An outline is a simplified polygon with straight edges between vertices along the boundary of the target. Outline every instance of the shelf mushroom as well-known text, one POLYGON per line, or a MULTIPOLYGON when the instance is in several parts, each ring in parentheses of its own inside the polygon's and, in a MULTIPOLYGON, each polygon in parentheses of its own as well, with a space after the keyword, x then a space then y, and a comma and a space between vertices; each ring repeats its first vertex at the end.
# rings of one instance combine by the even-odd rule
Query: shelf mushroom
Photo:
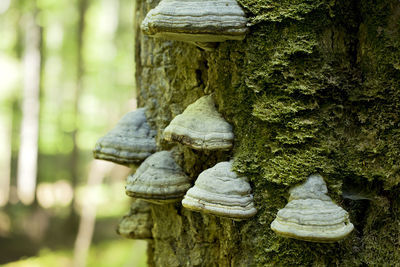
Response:
POLYGON ((281 236, 313 242, 329 243, 338 241, 346 237, 354 228, 353 224, 349 221, 349 217, 347 212, 333 202, 331 198, 327 195, 327 188, 323 178, 319 175, 310 175, 304 184, 296 186, 290 190, 290 196, 288 204, 282 209, 278 211, 276 219, 271 224, 271 229, 281 236))
POLYGON ((146 109, 144 108, 139 108, 124 115, 114 128, 98 140, 93 151, 94 158, 111 161, 123 165, 128 165, 141 162, 156 151, 156 143, 155 139, 156 131, 151 129, 147 121, 145 113, 146 109))
POLYGON ((126 194, 131 197, 138 198, 158 204, 164 204, 179 201, 190 187, 191 185, 190 178, 185 174, 181 168, 175 161, 170 151, 161 151, 152 155, 145 160, 136 171, 135 174, 130 175, 127 180, 126 190, 126 194))
POLYGON ((202 97, 187 107, 182 114, 176 116, 166 128, 163 133, 163 138, 168 141, 176 141, 199 150, 227 150, 231 149, 234 136, 232 131, 232 127, 221 115, 216 108, 212 95, 208 95, 202 97))
POLYGON ((220 162, 213 167, 202 172, 197 179, 194 186, 188 190, 182 201, 182 205, 190 210, 199 211, 233 219, 234 220, 240 220, 247 219, 255 215, 257 211, 254 205, 250 185, 245 177, 238 176, 235 172, 232 171, 232 161, 227 162, 220 162))
POLYGON ((128 215, 124 216, 119 223, 117 230, 118 234, 124 237, 132 239, 152 239, 152 233, 151 231, 153 224, 151 216, 151 212, 149 204, 147 202, 137 199, 131 205, 130 211, 128 215))
POLYGON ((142 23, 141 28, 144 34, 155 37, 160 37, 174 40, 198 43, 217 42, 222 42, 228 40, 243 40, 247 31, 247 20, 244 12, 235 0, 162 0, 157 7, 149 11, 142 23))

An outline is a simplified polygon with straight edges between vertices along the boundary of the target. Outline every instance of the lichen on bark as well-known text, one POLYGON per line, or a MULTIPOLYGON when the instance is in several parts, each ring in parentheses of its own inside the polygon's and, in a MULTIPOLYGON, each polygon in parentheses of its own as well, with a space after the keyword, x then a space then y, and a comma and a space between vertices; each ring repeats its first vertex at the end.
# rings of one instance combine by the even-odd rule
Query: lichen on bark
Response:
MULTIPOLYGON (((323 266, 397 265, 400 260, 399 193, 400 173, 400 129, 400 2, 395 0, 319 1, 300 0, 292 1, 239 0, 249 18, 250 31, 245 40, 222 42, 215 50, 208 52, 189 44, 145 37, 137 30, 136 56, 139 106, 147 106, 149 119, 158 131, 157 143, 160 149, 168 149, 174 146, 162 140, 161 132, 172 119, 202 95, 213 93, 220 113, 234 126, 235 140, 233 152, 209 152, 195 151, 182 145, 174 145, 181 156, 178 160, 193 181, 201 171, 234 156, 234 170, 250 178, 258 213, 252 220, 238 222, 186 210, 179 203, 162 206, 152 205, 153 235, 154 239, 149 247, 150 265, 161 266, 224 266, 323 266), (334 244, 316 244, 278 237, 269 227, 278 210, 286 205, 289 187, 304 181, 311 173, 320 173, 326 180, 330 195, 337 203, 348 211, 356 230, 346 239, 334 244), (369 196, 358 200, 345 199, 341 196, 342 184, 353 190, 369 196)), ((136 20, 141 21, 146 14, 159 1, 137 1, 136 20)))

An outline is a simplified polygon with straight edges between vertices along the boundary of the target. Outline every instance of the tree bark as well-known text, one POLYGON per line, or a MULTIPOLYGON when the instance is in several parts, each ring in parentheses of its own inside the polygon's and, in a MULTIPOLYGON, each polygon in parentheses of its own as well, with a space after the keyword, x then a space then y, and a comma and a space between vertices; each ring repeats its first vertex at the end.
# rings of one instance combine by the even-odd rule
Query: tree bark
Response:
POLYGON ((179 144, 178 148, 182 155, 181 165, 194 181, 200 172, 220 161, 233 157, 235 171, 250 178, 258 214, 250 220, 239 222, 187 210, 180 203, 165 205, 152 205, 153 239, 149 245, 149 266, 348 266, 397 266, 400 261, 400 199, 399 195, 400 169, 400 108, 400 2, 396 0, 320 1, 297 0, 293 1, 239 0, 250 21, 250 30, 244 41, 228 41, 220 44, 215 50, 208 52, 186 43, 150 38, 141 33, 139 27, 146 13, 159 2, 136 0, 136 74, 139 106, 147 106, 149 120, 158 129, 157 141, 160 148, 168 150, 172 146, 162 140, 162 131, 174 117, 202 95, 213 93, 220 113, 234 126, 235 144, 231 153, 196 151, 179 144), (304 181, 309 174, 320 173, 328 184, 329 194, 338 204, 348 211, 356 230, 345 240, 332 244, 312 243, 279 237, 269 228, 278 210, 286 206, 289 187, 304 181), (347 194, 342 196, 342 189, 346 189, 347 194))

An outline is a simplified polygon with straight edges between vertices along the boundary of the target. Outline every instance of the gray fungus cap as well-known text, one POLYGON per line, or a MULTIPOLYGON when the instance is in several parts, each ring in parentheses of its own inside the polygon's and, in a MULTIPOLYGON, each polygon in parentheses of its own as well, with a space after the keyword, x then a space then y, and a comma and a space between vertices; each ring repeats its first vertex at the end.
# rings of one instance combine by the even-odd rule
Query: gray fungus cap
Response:
POLYGON ((174 40, 192 42, 222 42, 228 40, 243 40, 248 29, 246 28, 247 20, 243 11, 235 0, 162 0, 157 7, 149 11, 142 23, 141 28, 144 34, 156 37, 160 37, 174 40))
POLYGON ((186 208, 197 211, 209 213, 219 216, 226 217, 236 220, 246 219, 255 215, 257 211, 254 206, 250 185, 245 177, 239 177, 236 173, 232 171, 232 161, 228 162, 220 162, 213 167, 202 172, 197 179, 194 186, 189 189, 182 201, 182 205, 186 208))
POLYGON ((271 229, 281 236, 313 242, 329 243, 338 241, 349 235, 354 228, 353 224, 349 221, 349 217, 347 212, 339 206, 335 204, 327 194, 327 188, 323 178, 319 175, 311 175, 304 184, 295 187, 290 190, 290 196, 288 204, 282 209, 278 211, 276 218, 271 224, 271 229))
POLYGON ((158 204, 162 204, 166 203, 179 201, 190 187, 191 185, 190 178, 185 174, 181 168, 175 161, 170 151, 161 151, 152 155, 145 160, 136 171, 136 173, 127 177, 126 194, 131 197, 138 198, 158 204))
POLYGON ((93 151, 94 158, 111 161, 119 164, 128 165, 141 162, 156 151, 156 140, 155 142, 156 131, 151 129, 147 121, 145 113, 146 108, 139 108, 124 115, 114 128, 98 140, 93 151))
POLYGON ((232 127, 221 115, 216 108, 212 95, 208 95, 202 97, 187 107, 182 114, 176 116, 165 129, 163 133, 163 138, 168 141, 176 141, 199 150, 227 150, 231 149, 234 138, 232 127))

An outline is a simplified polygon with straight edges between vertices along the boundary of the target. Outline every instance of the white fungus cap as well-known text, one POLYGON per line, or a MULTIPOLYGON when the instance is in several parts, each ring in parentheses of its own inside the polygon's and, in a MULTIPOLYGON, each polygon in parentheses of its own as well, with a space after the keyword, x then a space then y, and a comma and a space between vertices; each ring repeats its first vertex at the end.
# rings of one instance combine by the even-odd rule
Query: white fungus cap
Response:
POLYGON ((349 221, 348 213, 343 209, 334 203, 327 194, 327 188, 323 178, 319 175, 311 175, 304 184, 296 186, 290 190, 290 196, 288 204, 282 209, 278 211, 276 219, 271 224, 271 229, 281 236, 313 242, 329 243, 338 241, 346 237, 354 228, 353 224, 349 221))
POLYGON ((246 219, 255 215, 257 211, 254 206, 250 185, 245 177, 239 177, 236 173, 232 171, 232 161, 228 162, 220 162, 213 167, 204 171, 200 174, 193 187, 189 189, 182 201, 182 205, 186 208, 197 211, 200 211, 220 216, 227 217, 238 220, 246 219))
POLYGON ((164 139, 168 141, 176 141, 199 150, 226 150, 231 149, 234 137, 232 130, 232 126, 223 118, 216 108, 212 95, 208 95, 202 97, 187 107, 183 113, 175 117, 165 129, 163 133, 164 139))

